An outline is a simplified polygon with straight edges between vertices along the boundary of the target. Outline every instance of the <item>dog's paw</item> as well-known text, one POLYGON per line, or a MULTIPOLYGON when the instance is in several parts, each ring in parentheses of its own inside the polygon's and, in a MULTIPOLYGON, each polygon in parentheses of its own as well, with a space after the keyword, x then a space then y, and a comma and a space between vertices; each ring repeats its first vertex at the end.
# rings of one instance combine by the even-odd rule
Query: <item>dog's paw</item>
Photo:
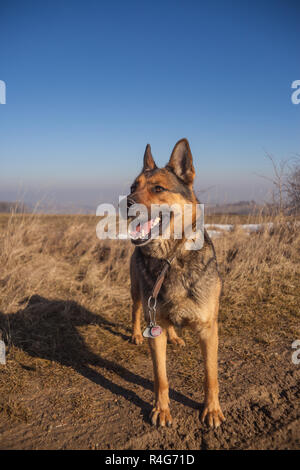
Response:
POLYGON ((133 333, 131 339, 131 343, 136 344, 134 345, 139 345, 143 343, 143 337, 141 333, 133 333))
POLYGON ((169 336, 169 341, 174 345, 180 346, 183 347, 185 346, 185 341, 181 338, 177 336, 171 336, 170 338, 169 336))
POLYGON ((172 419, 169 408, 164 409, 166 410, 162 410, 157 406, 153 408, 150 414, 150 419, 152 424, 156 426, 156 425, 161 426, 163 427, 167 425, 169 428, 172 424, 172 419))
POLYGON ((205 423, 205 420, 211 428, 217 428, 221 425, 224 420, 225 422, 225 418, 220 407, 220 405, 216 405, 216 406, 208 404, 209 405, 205 405, 201 418, 202 423, 205 423))

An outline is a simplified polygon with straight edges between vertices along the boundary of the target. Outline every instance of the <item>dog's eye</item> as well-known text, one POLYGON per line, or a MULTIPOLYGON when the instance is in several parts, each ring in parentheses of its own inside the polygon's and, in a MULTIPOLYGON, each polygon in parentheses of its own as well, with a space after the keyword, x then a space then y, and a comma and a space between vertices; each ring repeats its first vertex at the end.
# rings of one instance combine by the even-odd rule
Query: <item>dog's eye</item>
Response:
POLYGON ((130 189, 131 193, 135 192, 137 188, 137 184, 133 184, 130 189))
POLYGON ((164 190, 166 189, 161 186, 158 185, 154 187, 154 191, 158 193, 159 192, 166 191, 164 190))

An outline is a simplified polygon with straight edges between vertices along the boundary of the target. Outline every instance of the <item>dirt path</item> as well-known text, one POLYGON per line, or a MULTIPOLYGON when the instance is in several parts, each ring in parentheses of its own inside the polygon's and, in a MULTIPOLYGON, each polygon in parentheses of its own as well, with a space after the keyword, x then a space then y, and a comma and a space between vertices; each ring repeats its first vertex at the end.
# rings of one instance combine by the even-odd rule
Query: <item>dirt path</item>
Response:
MULTIPOLYGON (((27 347, 24 338, 9 353, 7 366, 0 371, 2 379, 6 380, 10 388, 8 403, 1 402, 0 425, 0 449, 264 449, 296 449, 300 447, 299 414, 299 386, 300 368, 291 362, 291 341, 274 342, 266 346, 241 337, 229 338, 221 335, 219 360, 221 403, 227 420, 221 429, 211 430, 201 424, 199 418, 203 396, 202 388, 203 366, 198 349, 196 336, 189 332, 182 333, 188 345, 182 349, 168 345, 168 372, 170 383, 171 409, 174 420, 173 428, 157 429, 149 425, 148 417, 152 401, 152 371, 147 344, 136 346, 129 344, 129 330, 122 320, 111 322, 99 316, 100 321, 75 327, 70 340, 77 350, 78 355, 72 353, 73 362, 68 361, 65 336, 50 357, 36 341, 38 337, 35 325, 31 320, 31 344, 37 344, 38 354, 27 347)), ((11 320, 19 321, 24 311, 11 320)))

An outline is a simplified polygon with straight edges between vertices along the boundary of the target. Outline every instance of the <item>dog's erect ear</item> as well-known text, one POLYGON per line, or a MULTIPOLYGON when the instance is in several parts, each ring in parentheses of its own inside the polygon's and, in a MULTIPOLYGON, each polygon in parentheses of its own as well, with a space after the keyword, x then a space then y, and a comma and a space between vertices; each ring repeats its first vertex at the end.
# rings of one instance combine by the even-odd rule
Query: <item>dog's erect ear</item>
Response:
POLYGON ((157 167, 155 163, 151 152, 151 147, 148 143, 145 150, 144 159, 143 171, 149 170, 153 170, 157 168, 157 167))
POLYGON ((166 168, 170 168, 180 179, 184 181, 187 185, 192 186, 195 175, 195 172, 193 164, 193 160, 189 144, 187 139, 180 139, 176 144, 173 150, 169 161, 166 168))

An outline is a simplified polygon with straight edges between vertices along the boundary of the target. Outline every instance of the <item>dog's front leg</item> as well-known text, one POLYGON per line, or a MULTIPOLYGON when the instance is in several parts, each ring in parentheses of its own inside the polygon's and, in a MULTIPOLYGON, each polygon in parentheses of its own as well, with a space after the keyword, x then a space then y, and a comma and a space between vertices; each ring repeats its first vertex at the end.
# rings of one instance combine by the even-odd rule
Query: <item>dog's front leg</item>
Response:
POLYGON ((141 328, 141 315, 142 305, 140 299, 135 298, 133 299, 132 312, 132 331, 131 342, 137 345, 142 344, 143 340, 143 338, 141 328))
POLYGON ((154 383, 155 405, 151 413, 151 420, 154 425, 158 424, 162 426, 168 425, 169 427, 172 423, 172 419, 169 408, 169 389, 166 368, 166 356, 167 338, 166 329, 163 329, 162 334, 155 338, 149 338, 148 340, 153 364, 154 374, 154 383))
POLYGON ((217 365, 218 341, 218 325, 216 320, 213 320, 211 324, 200 331, 200 344, 204 360, 205 376, 205 402, 201 420, 204 422, 206 418, 211 428, 212 427, 218 427, 225 419, 220 407, 219 400, 218 376, 217 365))

